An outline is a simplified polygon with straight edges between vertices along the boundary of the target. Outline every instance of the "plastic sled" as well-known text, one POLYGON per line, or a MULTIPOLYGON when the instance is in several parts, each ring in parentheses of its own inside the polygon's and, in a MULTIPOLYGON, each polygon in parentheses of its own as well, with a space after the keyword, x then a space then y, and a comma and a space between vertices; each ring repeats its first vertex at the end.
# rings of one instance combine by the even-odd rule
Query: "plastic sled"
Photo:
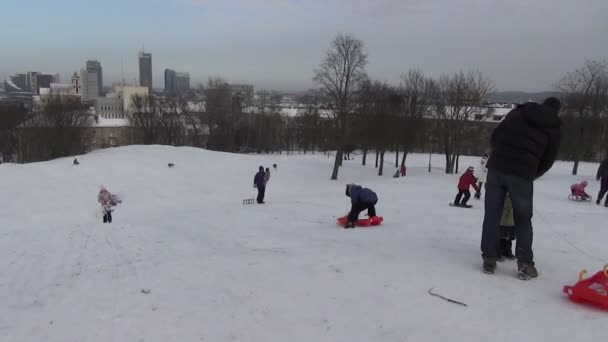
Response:
POLYGON ((594 276, 585 279, 586 270, 582 270, 579 275, 579 280, 574 286, 564 286, 563 292, 567 294, 572 301, 577 302, 588 302, 599 306, 608 311, 608 265, 605 265, 603 270, 598 272, 594 276))
POLYGON ((571 194, 568 197, 568 199, 573 201, 580 202, 585 202, 592 201, 592 196, 584 197, 578 196, 571 194))
MULTIPOLYGON (((377 226, 381 225, 383 221, 383 217, 377 216, 374 217, 370 218, 358 219, 356 223, 357 228, 358 227, 366 227, 377 226)), ((342 226, 345 226, 348 222, 348 216, 346 215, 341 217, 337 218, 337 223, 342 226)))

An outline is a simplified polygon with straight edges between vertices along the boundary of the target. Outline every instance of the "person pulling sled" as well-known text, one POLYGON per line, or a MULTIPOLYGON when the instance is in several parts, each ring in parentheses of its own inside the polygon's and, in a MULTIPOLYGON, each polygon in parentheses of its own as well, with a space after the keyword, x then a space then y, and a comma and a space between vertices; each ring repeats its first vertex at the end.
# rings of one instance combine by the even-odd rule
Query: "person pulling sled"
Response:
POLYGON ((588 184, 587 180, 582 182, 574 184, 571 187, 571 193, 569 197, 571 200, 580 201, 584 201, 591 200, 591 197, 585 190, 588 184))
POLYGON ((479 187, 476 185, 477 180, 474 175, 474 169, 471 165, 459 179, 458 188, 459 191, 454 200, 453 206, 469 208, 471 207, 467 203, 471 196, 469 189, 471 186, 477 191, 479 191, 479 187))
POLYGON ((344 228, 355 228, 359 215, 362 211, 367 210, 368 217, 372 218, 376 216, 375 206, 378 200, 376 193, 369 189, 353 184, 347 184, 345 192, 346 196, 351 198, 351 209, 348 215, 348 222, 344 228))
POLYGON ((112 223, 112 213, 117 205, 122 202, 117 195, 110 193, 105 187, 101 186, 100 191, 98 195, 98 202, 102 205, 103 215, 103 223, 112 223))
POLYGON ((257 188, 258 192, 258 194, 256 200, 258 204, 264 204, 265 191, 266 185, 266 173, 263 166, 259 166, 259 170, 256 174, 254 178, 253 184, 254 188, 257 188))

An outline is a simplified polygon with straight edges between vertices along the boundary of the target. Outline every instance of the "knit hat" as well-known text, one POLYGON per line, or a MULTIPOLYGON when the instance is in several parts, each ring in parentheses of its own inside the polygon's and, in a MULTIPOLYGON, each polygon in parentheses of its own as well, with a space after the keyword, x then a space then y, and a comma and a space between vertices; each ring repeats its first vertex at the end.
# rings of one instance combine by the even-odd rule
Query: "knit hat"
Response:
POLYGON ((557 113, 559 112, 561 108, 561 104, 560 100, 554 97, 550 97, 546 99, 545 99, 543 103, 543 105, 544 105, 552 109, 557 113))
POLYGON ((469 166, 468 169, 468 171, 474 171, 474 167, 473 166, 469 166))
POLYGON ((346 186, 345 195, 349 197, 350 197, 350 191, 351 187, 355 184, 347 184, 346 186))

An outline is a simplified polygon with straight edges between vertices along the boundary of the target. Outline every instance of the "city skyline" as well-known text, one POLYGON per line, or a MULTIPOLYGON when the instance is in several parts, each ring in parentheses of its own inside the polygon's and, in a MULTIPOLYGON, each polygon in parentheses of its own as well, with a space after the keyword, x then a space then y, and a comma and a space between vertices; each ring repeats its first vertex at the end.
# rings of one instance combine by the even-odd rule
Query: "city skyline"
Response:
POLYGON ((4 27, 0 32, 4 47, 0 53, 0 78, 4 79, 10 74, 35 70, 58 73, 66 80, 87 60, 98 60, 104 67, 104 87, 124 79, 129 83, 139 82, 137 55, 143 47, 155 57, 152 72, 155 89, 162 89, 165 68, 188 71, 193 85, 218 75, 233 83, 251 83, 258 89, 303 90, 316 86, 312 81, 313 70, 320 64, 331 39, 339 32, 352 34, 365 42, 369 57, 368 73, 374 79, 397 83, 401 73, 417 67, 432 75, 464 69, 479 69, 494 81, 498 90, 542 91, 551 89, 563 74, 579 67, 587 59, 607 59, 608 49, 604 36, 608 29, 608 22, 603 18, 608 11, 608 2, 599 0, 568 1, 564 0, 538 0, 531 3, 521 0, 490 0, 483 2, 471 0, 379 0, 372 2, 361 0, 296 1, 292 0, 242 0, 221 2, 216 0, 149 0, 144 17, 140 10, 141 2, 136 0, 95 2, 65 1, 60 5, 40 0, 32 0, 27 9, 23 3, 4 4, 0 19, 4 27), (108 13, 108 16, 78 17, 82 11, 108 13), (22 26, 19 20, 27 10, 31 23, 22 26), (158 24, 162 22, 169 30, 158 30, 158 24))

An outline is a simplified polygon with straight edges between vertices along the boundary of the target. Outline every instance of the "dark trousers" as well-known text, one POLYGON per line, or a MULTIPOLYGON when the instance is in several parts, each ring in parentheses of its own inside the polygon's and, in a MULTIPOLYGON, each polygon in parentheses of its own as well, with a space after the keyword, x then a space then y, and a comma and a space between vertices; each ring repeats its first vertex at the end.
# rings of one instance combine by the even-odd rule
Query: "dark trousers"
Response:
MULTIPOLYGON (((608 191, 608 177, 602 177, 601 182, 601 188, 598 194, 597 200, 598 204, 603 198, 608 191)), ((608 198, 607 196, 605 204, 608 205, 608 198)))
POLYGON ((500 245, 501 234, 499 226, 501 219, 506 192, 510 194, 512 203, 515 226, 516 248, 516 257, 520 262, 533 264, 534 255, 532 250, 533 236, 533 230, 531 221, 533 214, 533 181, 506 174, 493 170, 489 170, 486 184, 485 205, 485 211, 481 243, 482 256, 488 258, 497 258, 500 245))
POLYGON ((258 188, 257 203, 261 203, 260 204, 264 202, 265 191, 265 187, 259 187, 258 185, 257 190, 258 188))
POLYGON ((371 204, 363 203, 359 203, 352 205, 351 210, 349 213, 348 217, 348 221, 351 222, 356 222, 360 213, 365 210, 369 211, 368 212, 368 216, 370 217, 374 217, 376 216, 375 205, 376 203, 371 204))
POLYGON ((456 196, 455 199, 454 204, 457 205, 465 206, 470 198, 471 196, 471 194, 469 190, 459 190, 459 192, 456 196), (464 194, 464 197, 461 201, 461 199, 463 196, 464 194))
POLYGON ((112 216, 111 211, 104 211, 103 222, 106 223, 112 223, 112 216))
POLYGON ((478 189, 475 194, 475 198, 478 199, 480 199, 481 195, 481 191, 483 187, 484 182, 478 182, 478 189))

